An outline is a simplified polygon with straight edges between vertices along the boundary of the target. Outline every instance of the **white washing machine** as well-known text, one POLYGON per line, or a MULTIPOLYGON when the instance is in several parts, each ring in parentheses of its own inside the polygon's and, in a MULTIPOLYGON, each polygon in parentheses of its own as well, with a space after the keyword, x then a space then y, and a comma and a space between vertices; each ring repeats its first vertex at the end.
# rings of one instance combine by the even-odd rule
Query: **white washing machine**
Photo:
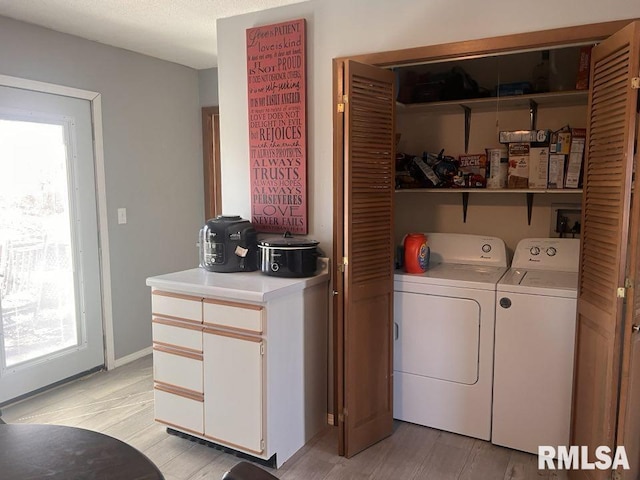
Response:
POLYGON ((497 292, 492 443, 537 454, 539 445, 559 446, 569 445, 577 296, 580 243, 578 239, 551 239, 523 239, 517 244, 511 268, 499 283, 497 292))
POLYGON ((395 332, 394 355, 394 418, 401 420, 486 440, 490 440, 492 393, 495 305, 496 284, 507 269, 507 254, 504 242, 496 237, 456 234, 426 233, 431 253, 430 267, 424 274, 409 274, 397 271, 394 278, 394 310, 395 332))

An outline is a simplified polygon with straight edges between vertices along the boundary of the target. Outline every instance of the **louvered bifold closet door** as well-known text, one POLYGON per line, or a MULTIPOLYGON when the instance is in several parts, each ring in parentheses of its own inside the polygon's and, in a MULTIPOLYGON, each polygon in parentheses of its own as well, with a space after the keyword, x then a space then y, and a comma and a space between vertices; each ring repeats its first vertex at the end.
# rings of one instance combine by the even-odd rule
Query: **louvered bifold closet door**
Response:
MULTIPOLYGON (((637 409, 640 404, 640 333, 635 328, 640 326, 640 172, 639 168, 640 158, 640 90, 635 90, 630 100, 632 106, 635 101, 636 107, 632 121, 635 125, 635 134, 632 138, 634 151, 628 153, 633 156, 633 183, 631 201, 629 236, 630 236, 627 272, 628 283, 632 288, 628 289, 622 329, 622 357, 620 381, 620 395, 617 430, 617 445, 624 445, 629 461, 630 471, 619 471, 621 480, 636 479, 640 477, 640 416, 637 409)), ((640 22, 636 22, 634 32, 630 38, 630 74, 640 80, 640 22)))
MULTIPOLYGON (((585 156, 580 280, 578 295, 578 312, 572 432, 572 445, 589 445, 593 461, 593 449, 598 445, 614 446, 615 442, 620 368, 623 309, 620 287, 624 287, 627 265, 630 231, 631 191, 637 100, 637 91, 631 87, 631 77, 638 75, 638 24, 631 24, 593 49, 587 129, 587 146, 585 156)), ((586 470, 571 474, 576 478, 608 478, 608 474, 600 470, 586 470)))
POLYGON ((394 168, 395 159, 394 144, 394 76, 392 72, 353 62, 345 62, 344 171, 344 249, 347 264, 344 272, 345 298, 344 323, 345 401, 344 410, 346 455, 351 456, 390 434, 392 430, 392 354, 394 241, 393 228, 394 168))

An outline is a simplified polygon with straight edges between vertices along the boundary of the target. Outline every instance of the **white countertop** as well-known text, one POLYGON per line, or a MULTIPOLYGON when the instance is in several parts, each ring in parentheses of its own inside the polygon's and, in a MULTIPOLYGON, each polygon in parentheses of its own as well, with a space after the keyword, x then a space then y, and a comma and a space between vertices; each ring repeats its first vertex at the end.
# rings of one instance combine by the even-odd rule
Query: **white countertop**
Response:
POLYGON ((309 287, 329 280, 329 275, 325 269, 313 277, 299 278, 283 278, 264 275, 260 271, 252 272, 217 273, 209 272, 202 268, 193 269, 147 278, 146 285, 171 292, 221 298, 233 300, 261 303, 299 291, 309 287))

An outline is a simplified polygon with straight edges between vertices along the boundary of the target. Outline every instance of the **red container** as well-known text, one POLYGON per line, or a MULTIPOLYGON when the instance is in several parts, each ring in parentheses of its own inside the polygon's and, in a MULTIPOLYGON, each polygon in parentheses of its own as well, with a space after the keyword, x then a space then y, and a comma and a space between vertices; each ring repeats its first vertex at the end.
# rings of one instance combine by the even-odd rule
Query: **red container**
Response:
POLYGON ((425 235, 421 233, 411 233, 406 236, 404 240, 404 268, 407 273, 422 273, 426 271, 428 264, 428 254, 427 239, 425 235))

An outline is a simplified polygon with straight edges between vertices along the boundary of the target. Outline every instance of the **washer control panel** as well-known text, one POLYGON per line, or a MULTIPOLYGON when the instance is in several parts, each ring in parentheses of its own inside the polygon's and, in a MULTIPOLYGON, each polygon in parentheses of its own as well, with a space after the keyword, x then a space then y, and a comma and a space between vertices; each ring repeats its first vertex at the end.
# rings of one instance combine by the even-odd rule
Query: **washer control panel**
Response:
POLYGON ((447 233, 425 233, 430 251, 430 264, 449 263, 506 267, 508 263, 507 249, 504 241, 496 237, 478 235, 447 233))
POLYGON ((577 272, 579 267, 580 249, 580 239, 556 238, 528 238, 520 241, 515 250, 511 268, 521 268, 547 270, 577 272))

